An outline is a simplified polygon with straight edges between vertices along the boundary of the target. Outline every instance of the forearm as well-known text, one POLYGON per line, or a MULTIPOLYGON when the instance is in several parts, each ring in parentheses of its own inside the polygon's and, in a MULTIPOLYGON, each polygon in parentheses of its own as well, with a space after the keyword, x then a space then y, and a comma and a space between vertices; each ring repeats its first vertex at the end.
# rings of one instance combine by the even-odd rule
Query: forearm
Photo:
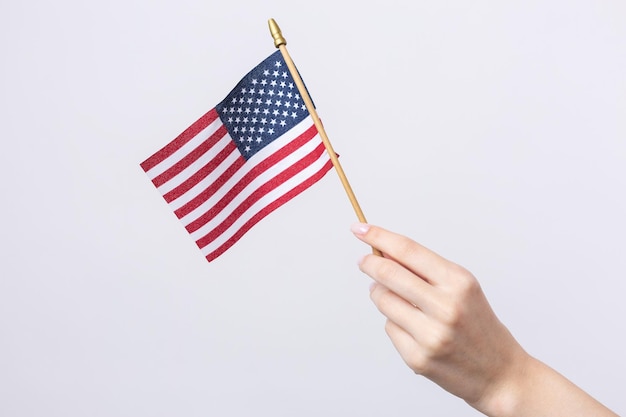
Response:
POLYGON ((479 402, 471 405, 491 417, 590 417, 614 417, 618 415, 608 409, 570 381, 553 369, 527 354, 515 369, 515 374, 479 402))

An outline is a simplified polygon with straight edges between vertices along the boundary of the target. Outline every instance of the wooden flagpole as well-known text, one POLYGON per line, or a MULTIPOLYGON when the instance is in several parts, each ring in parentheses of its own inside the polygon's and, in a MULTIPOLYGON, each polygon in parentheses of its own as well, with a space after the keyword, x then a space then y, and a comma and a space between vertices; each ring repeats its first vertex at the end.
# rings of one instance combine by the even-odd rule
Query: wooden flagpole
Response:
MULTIPOLYGON (((283 57, 294 80, 307 109, 313 120, 318 132, 327 151, 334 167, 347 194, 359 221, 363 223, 368 223, 352 189, 335 152, 329 140, 324 128, 311 99, 297 70, 286 48, 286 42, 279 27, 273 18, 268 21, 270 32, 273 38, 275 47, 279 49, 283 57)), ((381 256, 383 255, 377 248, 372 248, 374 254, 381 256)))

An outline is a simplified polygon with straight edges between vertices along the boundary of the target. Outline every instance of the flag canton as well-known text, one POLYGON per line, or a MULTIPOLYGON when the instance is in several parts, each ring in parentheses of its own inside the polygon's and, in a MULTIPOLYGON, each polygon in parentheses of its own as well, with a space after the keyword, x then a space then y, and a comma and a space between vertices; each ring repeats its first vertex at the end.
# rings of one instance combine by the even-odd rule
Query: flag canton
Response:
POLYGON ((216 106, 217 112, 243 157, 247 159, 307 117, 309 114, 290 73, 280 51, 276 51, 246 75, 224 100, 216 106))

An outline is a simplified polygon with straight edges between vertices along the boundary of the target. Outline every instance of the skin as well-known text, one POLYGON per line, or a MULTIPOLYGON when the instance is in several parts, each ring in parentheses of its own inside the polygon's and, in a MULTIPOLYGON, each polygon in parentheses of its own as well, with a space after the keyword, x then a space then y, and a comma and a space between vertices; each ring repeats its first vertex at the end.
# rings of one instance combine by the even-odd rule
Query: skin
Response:
POLYGON ((358 223, 352 226, 352 231, 358 239, 382 252, 384 256, 366 255, 359 262, 359 268, 374 280, 370 290, 371 299, 382 314, 387 318, 385 329, 393 344, 409 368, 433 381, 449 392, 463 399, 471 406, 488 416, 497 417, 559 417, 618 416, 550 367, 529 355, 494 314, 476 278, 467 270, 406 237, 372 225, 358 223))

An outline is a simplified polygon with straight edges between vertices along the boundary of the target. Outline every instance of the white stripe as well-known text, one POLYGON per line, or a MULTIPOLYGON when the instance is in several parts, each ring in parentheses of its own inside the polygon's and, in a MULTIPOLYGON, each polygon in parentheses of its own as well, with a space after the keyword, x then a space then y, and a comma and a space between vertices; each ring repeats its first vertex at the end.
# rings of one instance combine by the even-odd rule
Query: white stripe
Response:
MULTIPOLYGON (((192 233, 192 238, 195 240, 205 235, 219 224, 254 192, 264 184, 277 176, 282 172, 314 150, 321 142, 318 133, 313 138, 280 161, 255 178, 242 190, 238 193, 234 199, 223 208, 219 215, 213 218, 199 229, 192 233)), ((188 215, 180 219, 185 226, 192 222, 204 214, 210 209, 236 184, 235 180, 240 180, 242 175, 238 172, 237 178, 233 178, 233 184, 225 184, 220 191, 225 190, 214 195, 188 215)), ((251 159, 243 167, 253 167, 250 163, 251 159)))
MULTIPOLYGON (((206 256, 210 253, 217 249, 232 237, 248 221, 255 215, 269 205, 313 176, 320 171, 329 159, 327 152, 324 152, 315 162, 281 185, 266 195, 254 204, 235 221, 228 229, 207 245, 201 249, 202 253, 206 256)), ((193 239, 198 241, 198 238, 193 239)))
POLYGON ((232 140, 228 134, 226 134, 202 155, 192 163, 180 172, 160 186, 156 188, 164 195, 178 186, 188 179, 201 169, 226 147, 231 144, 232 140))
POLYGON ((195 136, 188 142, 168 157, 156 165, 146 172, 148 176, 151 180, 161 174, 181 160, 190 153, 219 129, 223 125, 221 120, 218 116, 213 122, 195 136))

